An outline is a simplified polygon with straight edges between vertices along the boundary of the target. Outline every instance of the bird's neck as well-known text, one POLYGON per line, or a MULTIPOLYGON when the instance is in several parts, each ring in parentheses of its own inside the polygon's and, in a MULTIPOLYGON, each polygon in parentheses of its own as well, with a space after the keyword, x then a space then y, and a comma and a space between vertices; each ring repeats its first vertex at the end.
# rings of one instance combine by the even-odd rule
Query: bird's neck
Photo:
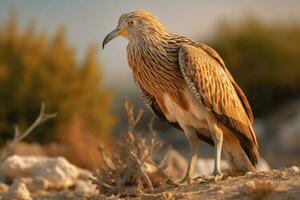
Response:
POLYGON ((139 44, 142 43, 142 44, 155 45, 160 43, 164 41, 165 40, 170 40, 173 36, 174 34, 165 29, 159 28, 149 28, 147 29, 141 30, 133 34, 128 38, 131 43, 139 44))

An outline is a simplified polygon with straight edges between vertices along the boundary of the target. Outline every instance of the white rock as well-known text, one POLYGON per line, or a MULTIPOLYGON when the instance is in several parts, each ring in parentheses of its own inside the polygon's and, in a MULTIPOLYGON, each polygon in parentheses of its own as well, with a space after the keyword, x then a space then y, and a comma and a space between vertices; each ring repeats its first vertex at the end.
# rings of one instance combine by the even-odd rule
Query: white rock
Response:
POLYGON ((76 180, 75 186, 75 190, 76 192, 80 192, 88 194, 91 194, 97 192, 96 185, 92 184, 91 181, 87 181, 79 180, 77 182, 76 180))
POLYGON ((290 173, 296 173, 300 171, 298 167, 297 166, 293 166, 289 168, 288 171, 290 173))
POLYGON ((25 184, 18 181, 14 181, 12 185, 9 188, 9 189, 5 195, 4 194, 5 199, 10 200, 32 200, 30 193, 27 189, 25 184))
POLYGON ((44 162, 45 159, 42 157, 34 157, 32 156, 28 157, 12 156, 8 158, 1 164, 0 169, 0 175, 10 180, 13 180, 18 177, 29 176, 32 170, 32 168, 36 163, 40 162, 44 162))
POLYGON ((76 167, 68 162, 65 158, 59 157, 57 158, 50 158, 46 161, 38 163, 32 167, 31 175, 35 177, 42 177, 46 179, 50 184, 53 183, 52 185, 53 187, 62 188, 66 188, 74 184, 74 182, 77 178, 79 175, 79 173, 76 167))
POLYGON ((55 158, 41 157, 28 156, 24 157, 20 156, 13 156, 8 158, 4 161, 0 167, 0 175, 11 181, 15 179, 22 178, 31 190, 50 189, 64 189, 74 185, 77 180, 81 178, 87 179, 88 175, 90 172, 78 168, 72 164, 68 162, 65 158, 59 157, 55 158))
POLYGON ((255 174, 252 172, 246 172, 245 176, 250 177, 255 174))

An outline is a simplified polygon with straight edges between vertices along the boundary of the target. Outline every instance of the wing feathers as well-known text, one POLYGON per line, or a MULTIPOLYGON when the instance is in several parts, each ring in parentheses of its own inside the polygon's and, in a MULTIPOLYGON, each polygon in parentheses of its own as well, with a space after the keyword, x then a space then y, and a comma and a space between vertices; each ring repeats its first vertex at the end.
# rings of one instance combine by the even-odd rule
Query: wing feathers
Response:
POLYGON ((185 45, 179 49, 179 64, 183 75, 191 91, 194 95, 205 107, 213 112, 219 121, 236 133, 240 141, 246 139, 257 147, 257 141, 252 126, 253 117, 251 109, 247 100, 241 89, 237 85, 234 81, 231 75, 226 68, 224 63, 215 51, 204 45, 197 46, 185 45))
POLYGON ((253 114, 249 103, 243 92, 238 85, 237 85, 232 76, 226 67, 224 62, 222 59, 215 50, 204 44, 199 44, 199 47, 203 49, 210 57, 216 60, 225 71, 227 75, 234 87, 246 112, 251 123, 253 124, 253 114))

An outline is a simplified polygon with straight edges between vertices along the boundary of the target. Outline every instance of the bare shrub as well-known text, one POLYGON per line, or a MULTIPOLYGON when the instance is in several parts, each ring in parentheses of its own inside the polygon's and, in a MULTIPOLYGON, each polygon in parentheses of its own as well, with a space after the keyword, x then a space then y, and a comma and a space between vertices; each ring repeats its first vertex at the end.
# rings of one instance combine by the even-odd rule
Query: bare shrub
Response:
POLYGON ((143 113, 143 110, 139 110, 135 116, 133 107, 126 98, 124 104, 128 117, 128 130, 121 138, 116 141, 116 151, 112 153, 105 152, 102 145, 99 148, 99 153, 102 161, 102 165, 95 175, 96 178, 93 180, 101 194, 112 195, 137 195, 144 192, 150 192, 155 188, 162 187, 166 181, 167 177, 162 170, 166 167, 159 164, 164 162, 162 161, 159 163, 154 162, 153 158, 156 153, 163 146, 162 142, 158 140, 156 133, 152 125, 152 120, 149 124, 149 128, 152 134, 151 138, 148 139, 144 138, 142 132, 135 131, 135 128, 143 113))

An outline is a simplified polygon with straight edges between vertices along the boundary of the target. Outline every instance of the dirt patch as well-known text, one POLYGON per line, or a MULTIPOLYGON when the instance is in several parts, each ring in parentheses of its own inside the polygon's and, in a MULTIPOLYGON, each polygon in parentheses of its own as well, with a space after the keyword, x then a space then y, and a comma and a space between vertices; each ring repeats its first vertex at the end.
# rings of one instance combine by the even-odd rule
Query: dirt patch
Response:
POLYGON ((221 180, 207 179, 197 178, 194 183, 187 185, 171 186, 171 185, 161 189, 157 189, 150 193, 144 193, 137 196, 114 196, 90 195, 79 193, 66 192, 39 194, 32 195, 33 199, 40 200, 81 199, 100 200, 123 199, 142 199, 147 200, 162 199, 172 199, 176 200, 183 199, 203 199, 210 200, 227 199, 273 199, 277 200, 286 199, 300 199, 300 174, 299 170, 295 170, 295 167, 278 170, 273 170, 269 172, 248 173, 244 176, 234 177, 225 177, 221 180))

